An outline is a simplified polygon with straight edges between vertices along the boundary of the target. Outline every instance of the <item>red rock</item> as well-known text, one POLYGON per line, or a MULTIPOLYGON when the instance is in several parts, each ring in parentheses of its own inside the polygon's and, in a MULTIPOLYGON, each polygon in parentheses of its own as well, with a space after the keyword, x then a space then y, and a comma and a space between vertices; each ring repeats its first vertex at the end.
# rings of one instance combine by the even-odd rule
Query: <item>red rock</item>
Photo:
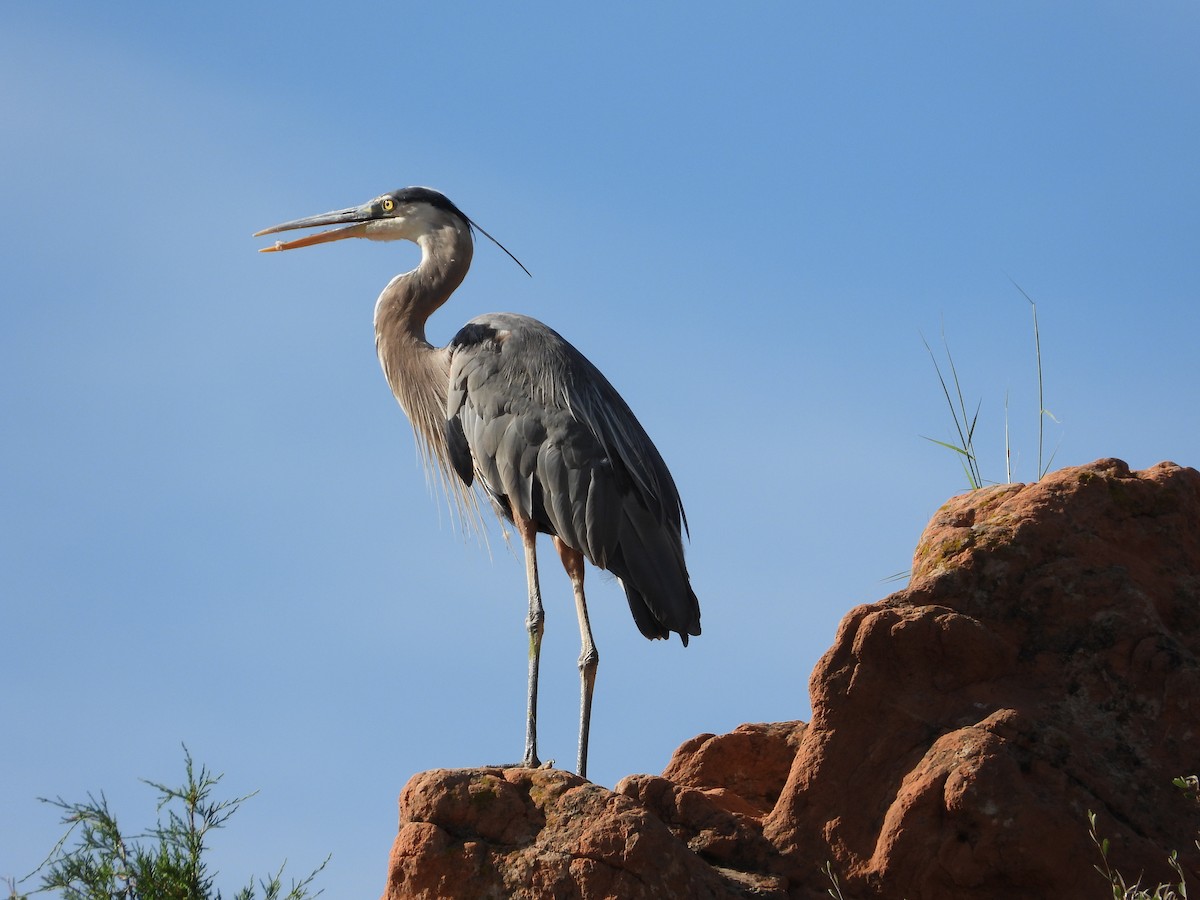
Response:
POLYGON ((679 785, 700 789, 719 787, 764 812, 773 807, 783 788, 805 727, 801 721, 764 724, 744 724, 725 736, 701 735, 682 745, 673 756, 661 776, 679 785))
POLYGON ((400 803, 401 829, 392 851, 385 900, 417 898, 596 898, 663 898, 692 897, 722 900, 738 896, 712 868, 704 863, 643 806, 567 772, 552 769, 486 768, 463 770, 435 770, 414 776, 402 792, 400 803))
MULTIPOLYGON (((1194 840, 1198 812, 1171 784, 1172 777, 1193 773, 1200 758, 1200 472, 1166 463, 1136 474, 1115 459, 1049 474, 1040 483, 989 488, 956 497, 937 512, 917 547, 910 587, 879 603, 852 609, 810 680, 813 714, 781 799, 764 824, 764 834, 789 860, 831 859, 849 896, 913 898, 1096 897, 1105 887, 1092 868, 1100 861, 1086 829, 1087 810, 1098 812, 1100 832, 1112 840, 1111 858, 1131 879, 1144 871, 1146 883, 1170 878, 1164 859, 1175 848, 1192 872, 1200 871, 1194 840)), ((792 887, 820 885, 800 864, 790 871, 792 887)))
POLYGON ((414 776, 401 796, 401 819, 384 900, 429 897, 723 897, 825 898, 830 884, 822 869, 830 862, 845 897, 978 900, 1005 897, 1098 897, 1110 890, 1093 868, 1101 860, 1088 834, 1086 811, 1095 810, 1115 868, 1150 885, 1173 877, 1164 860, 1174 848, 1195 884, 1200 883, 1200 855, 1193 844, 1200 810, 1170 783, 1200 768, 1200 475, 1167 462, 1136 474, 1115 459, 1050 474, 1037 484, 993 487, 954 498, 937 512, 917 547, 910 586, 881 602, 852 609, 810 678, 813 721, 742 726, 726 736, 702 735, 681 745, 662 776, 629 776, 610 792, 563 771, 514 769, 440 770, 414 776))

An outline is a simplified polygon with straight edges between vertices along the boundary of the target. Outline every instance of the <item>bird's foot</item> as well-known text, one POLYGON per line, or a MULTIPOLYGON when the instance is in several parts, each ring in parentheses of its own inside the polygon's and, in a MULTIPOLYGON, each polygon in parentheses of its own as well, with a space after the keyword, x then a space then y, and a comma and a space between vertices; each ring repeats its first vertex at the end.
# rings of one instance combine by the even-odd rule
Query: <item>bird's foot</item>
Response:
POLYGON ((489 766, 487 768, 517 768, 540 769, 552 769, 556 762, 552 759, 541 762, 535 757, 531 760, 524 760, 520 762, 497 764, 489 766))

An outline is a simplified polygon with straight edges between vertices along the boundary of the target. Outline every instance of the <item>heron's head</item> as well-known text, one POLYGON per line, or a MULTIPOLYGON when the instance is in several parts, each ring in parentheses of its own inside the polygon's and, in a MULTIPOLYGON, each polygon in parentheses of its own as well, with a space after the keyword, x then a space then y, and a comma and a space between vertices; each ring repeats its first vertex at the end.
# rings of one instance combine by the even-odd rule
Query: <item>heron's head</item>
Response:
POLYGON ((288 250, 348 238, 365 238, 373 240, 409 240, 415 242, 439 229, 449 227, 468 232, 474 223, 440 192, 424 187, 409 187, 382 195, 362 205, 290 221, 256 232, 255 237, 286 231, 332 225, 336 227, 289 241, 276 241, 273 246, 261 248, 261 252, 288 250))
POLYGON ((425 187, 407 187, 381 196, 363 205, 281 223, 255 233, 255 237, 286 231, 331 225, 339 226, 289 241, 276 241, 272 246, 261 248, 261 253, 294 249, 347 238, 365 238, 373 240, 408 240, 418 243, 425 237, 447 227, 469 236, 472 230, 477 230, 503 250, 529 276, 529 270, 503 245, 467 216, 441 192, 425 187))

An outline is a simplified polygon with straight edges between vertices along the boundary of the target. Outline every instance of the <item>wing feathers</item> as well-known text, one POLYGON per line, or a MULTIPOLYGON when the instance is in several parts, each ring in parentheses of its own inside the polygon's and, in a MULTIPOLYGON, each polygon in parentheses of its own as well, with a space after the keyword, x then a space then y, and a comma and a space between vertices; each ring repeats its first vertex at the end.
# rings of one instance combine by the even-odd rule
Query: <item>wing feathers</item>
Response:
POLYGON ((537 523, 539 530, 554 535, 621 579, 637 627, 649 638, 664 638, 673 630, 683 638, 700 633, 699 608, 687 574, 681 536, 686 521, 676 486, 658 451, 622 398, 592 364, 551 329, 525 316, 494 314, 473 319, 453 340, 446 431, 454 468, 468 485, 477 477, 502 514, 511 517, 513 510, 537 523))

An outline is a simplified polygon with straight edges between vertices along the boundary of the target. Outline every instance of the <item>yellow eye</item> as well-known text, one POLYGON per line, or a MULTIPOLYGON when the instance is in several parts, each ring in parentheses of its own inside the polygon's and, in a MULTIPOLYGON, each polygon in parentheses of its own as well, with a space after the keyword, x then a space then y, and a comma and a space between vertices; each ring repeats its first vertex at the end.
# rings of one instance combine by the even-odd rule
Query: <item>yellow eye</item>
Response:
POLYGON ((385 212, 392 212, 395 206, 395 202, 390 198, 383 198, 380 203, 381 209, 385 212))

